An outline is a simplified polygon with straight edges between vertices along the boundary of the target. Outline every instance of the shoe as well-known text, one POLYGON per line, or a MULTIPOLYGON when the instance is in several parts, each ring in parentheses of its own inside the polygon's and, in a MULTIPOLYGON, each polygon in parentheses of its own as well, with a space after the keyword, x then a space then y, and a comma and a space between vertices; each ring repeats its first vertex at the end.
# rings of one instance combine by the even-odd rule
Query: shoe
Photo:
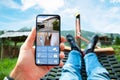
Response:
POLYGON ((95 47, 98 41, 98 35, 94 35, 90 41, 87 47, 84 52, 84 54, 87 54, 91 52, 94 52, 95 47))
POLYGON ((76 50, 80 52, 82 55, 82 52, 79 47, 75 41, 74 37, 72 35, 68 34, 67 33, 66 38, 69 43, 71 47, 71 50, 76 50))

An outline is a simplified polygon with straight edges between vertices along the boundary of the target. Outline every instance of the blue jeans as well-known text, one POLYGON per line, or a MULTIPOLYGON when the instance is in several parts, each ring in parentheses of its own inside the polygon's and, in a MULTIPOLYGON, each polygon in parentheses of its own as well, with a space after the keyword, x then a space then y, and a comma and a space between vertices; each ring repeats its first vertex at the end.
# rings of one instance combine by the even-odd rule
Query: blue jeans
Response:
MULTIPOLYGON (((81 65, 82 65, 81 63, 82 57, 80 53, 81 52, 75 51, 77 50, 72 50, 69 54, 68 59, 63 67, 62 72, 62 76, 61 74, 60 80, 82 80, 82 77, 80 73, 82 72, 80 72, 81 70, 81 65)), ((100 64, 95 53, 89 53, 85 55, 84 58, 85 63, 86 67, 87 77, 88 75, 87 80, 110 80, 109 74, 105 68, 100 64)))

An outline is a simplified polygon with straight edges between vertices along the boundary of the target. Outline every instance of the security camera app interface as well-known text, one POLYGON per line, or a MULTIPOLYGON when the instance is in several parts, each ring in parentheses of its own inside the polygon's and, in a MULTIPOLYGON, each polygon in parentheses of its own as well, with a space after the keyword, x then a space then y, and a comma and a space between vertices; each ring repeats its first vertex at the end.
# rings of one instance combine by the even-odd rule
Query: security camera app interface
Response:
POLYGON ((39 15, 38 17, 37 15, 36 26, 37 32, 36 36, 37 34, 36 39, 36 64, 39 65, 58 65, 59 63, 59 57, 60 49, 59 51, 60 37, 60 17, 57 15, 39 15))

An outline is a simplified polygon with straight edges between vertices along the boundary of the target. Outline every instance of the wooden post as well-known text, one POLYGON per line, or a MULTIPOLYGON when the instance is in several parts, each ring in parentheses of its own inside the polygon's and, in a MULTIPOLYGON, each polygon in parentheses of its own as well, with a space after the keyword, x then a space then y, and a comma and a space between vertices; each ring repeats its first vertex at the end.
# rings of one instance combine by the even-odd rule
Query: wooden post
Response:
MULTIPOLYGON (((79 36, 81 36, 81 32, 80 19, 80 14, 76 14, 76 37, 79 36)), ((79 47, 81 48, 81 42, 80 38, 77 38, 76 41, 79 47)))
POLYGON ((4 45, 4 40, 1 39, 1 60, 3 59, 4 53, 4 49, 3 51, 4 47, 3 49, 4 45))
POLYGON ((15 57, 17 53, 17 41, 13 42, 15 43, 14 48, 15 51, 13 53, 13 57, 15 57))

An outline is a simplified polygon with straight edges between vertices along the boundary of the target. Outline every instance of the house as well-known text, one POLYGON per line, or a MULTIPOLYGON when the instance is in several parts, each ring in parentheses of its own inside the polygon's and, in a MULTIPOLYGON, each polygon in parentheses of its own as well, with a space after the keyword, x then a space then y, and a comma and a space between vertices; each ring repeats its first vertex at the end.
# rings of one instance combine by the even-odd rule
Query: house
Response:
POLYGON ((59 30, 59 17, 57 16, 53 16, 51 17, 47 17, 41 20, 40 18, 40 21, 38 16, 37 25, 37 30, 41 29, 40 30, 42 31, 47 30, 51 31, 55 30, 59 30), (56 27, 58 28, 55 28, 56 27))
POLYGON ((98 40, 99 41, 101 45, 111 45, 112 43, 112 38, 110 38, 107 36, 100 36, 98 40))
POLYGON ((19 48, 17 48, 17 43, 22 42, 24 42, 30 32, 17 32, 14 31, 10 32, 5 32, 4 34, 0 35, 1 44, 0 42, 1 45, 0 48, 1 53, 0 51, 1 54, 0 57, 1 59, 7 57, 17 56, 19 53, 19 48), (7 44, 6 44, 6 41, 13 42, 14 44, 15 45, 11 46, 7 44))

